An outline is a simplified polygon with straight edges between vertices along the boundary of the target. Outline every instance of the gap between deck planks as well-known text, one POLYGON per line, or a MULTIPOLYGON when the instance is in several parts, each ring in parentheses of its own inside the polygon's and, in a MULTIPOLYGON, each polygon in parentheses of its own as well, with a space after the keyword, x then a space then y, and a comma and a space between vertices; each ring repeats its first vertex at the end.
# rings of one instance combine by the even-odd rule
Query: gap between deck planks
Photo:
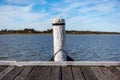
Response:
POLYGON ((100 67, 96 66, 24 66, 20 67, 14 66, 0 66, 0 80, 120 80, 120 67, 116 66, 104 67, 98 66, 100 67))

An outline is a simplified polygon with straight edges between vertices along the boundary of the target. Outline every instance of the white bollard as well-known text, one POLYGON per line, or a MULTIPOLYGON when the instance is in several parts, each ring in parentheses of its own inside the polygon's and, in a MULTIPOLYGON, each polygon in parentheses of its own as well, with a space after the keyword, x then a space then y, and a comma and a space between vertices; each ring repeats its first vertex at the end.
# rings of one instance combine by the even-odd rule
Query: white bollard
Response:
POLYGON ((53 27, 53 31, 54 45, 54 61, 66 61, 66 56, 67 56, 65 52, 66 50, 66 38, 65 33, 66 35, 65 30, 65 20, 63 19, 59 19, 55 18, 54 20, 53 18, 53 25, 52 23, 53 27))

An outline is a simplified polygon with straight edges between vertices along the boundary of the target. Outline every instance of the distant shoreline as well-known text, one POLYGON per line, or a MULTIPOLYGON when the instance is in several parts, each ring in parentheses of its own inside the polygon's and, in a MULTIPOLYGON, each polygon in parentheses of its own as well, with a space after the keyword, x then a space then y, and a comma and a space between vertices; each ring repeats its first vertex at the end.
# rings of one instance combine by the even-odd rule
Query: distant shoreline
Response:
MULTIPOLYGON (((22 30, 6 30, 8 29, 2 30, 1 29, 0 34, 52 34, 53 30, 52 29, 48 29, 44 31, 37 31, 33 29, 24 28, 26 29, 22 30)), ((66 33, 69 34, 99 34, 97 35, 102 34, 120 34, 120 32, 108 32, 94 31, 83 31, 69 30, 70 31, 66 30, 66 33)))
MULTIPOLYGON (((72 33, 66 32, 66 34, 72 34, 77 35, 78 34, 82 35, 86 34, 90 35, 94 34, 97 35, 104 34, 102 35, 107 34, 120 34, 120 33, 112 32, 92 32, 88 33, 84 32, 80 33, 82 32, 76 33, 72 33)), ((53 34, 51 33, 0 33, 0 35, 2 35, 9 34, 7 35, 12 34, 22 34, 20 35, 25 34, 53 34)))

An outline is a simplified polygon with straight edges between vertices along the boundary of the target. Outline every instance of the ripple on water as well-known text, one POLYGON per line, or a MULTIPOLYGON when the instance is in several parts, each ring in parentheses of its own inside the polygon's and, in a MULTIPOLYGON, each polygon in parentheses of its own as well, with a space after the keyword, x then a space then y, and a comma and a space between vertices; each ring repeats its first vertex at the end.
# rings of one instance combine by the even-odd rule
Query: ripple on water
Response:
POLYGON ((0 56, 0 60, 5 60, 9 59, 9 56, 0 56))
MULTIPOLYGON (((49 59, 53 54, 53 38, 51 34, 45 34, 47 35, 41 34, 43 35, 39 34, 40 35, 0 35, 0 60, 11 60, 28 61, 44 61, 49 60, 49 59)), ((120 61, 120 35, 67 35, 67 37, 66 39, 68 55, 74 59, 75 60, 79 61, 86 60, 86 61, 91 60, 91 61, 94 60, 103 61, 107 60, 112 61, 120 61)))

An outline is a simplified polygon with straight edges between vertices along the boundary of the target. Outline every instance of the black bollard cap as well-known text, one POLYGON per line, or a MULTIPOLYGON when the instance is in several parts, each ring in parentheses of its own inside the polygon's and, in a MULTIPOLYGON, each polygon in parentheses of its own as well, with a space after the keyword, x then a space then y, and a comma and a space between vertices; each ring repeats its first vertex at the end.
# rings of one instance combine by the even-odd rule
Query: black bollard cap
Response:
POLYGON ((55 18, 54 20, 53 18, 53 22, 52 25, 65 25, 65 20, 63 19, 55 18))

